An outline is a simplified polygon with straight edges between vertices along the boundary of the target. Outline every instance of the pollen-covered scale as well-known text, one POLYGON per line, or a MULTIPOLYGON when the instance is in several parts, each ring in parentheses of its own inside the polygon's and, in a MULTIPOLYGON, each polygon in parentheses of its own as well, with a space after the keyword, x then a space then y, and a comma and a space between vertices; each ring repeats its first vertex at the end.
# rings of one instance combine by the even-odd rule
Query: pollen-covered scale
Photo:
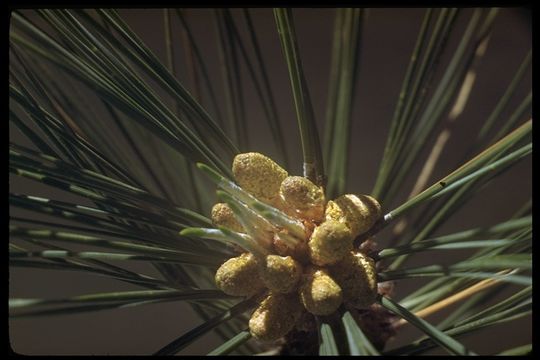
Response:
POLYGON ((274 341, 282 337, 294 328, 306 312, 318 316, 332 315, 342 305, 348 308, 365 309, 375 302, 377 294, 377 282, 374 260, 353 246, 354 239, 369 230, 381 216, 381 208, 377 200, 367 195, 345 194, 333 200, 326 200, 323 188, 300 176, 291 176, 273 160, 259 153, 251 152, 236 155, 231 169, 236 182, 230 181, 205 165, 198 164, 220 188, 217 193, 221 202, 214 205, 211 214, 214 229, 188 228, 181 231, 183 235, 205 237, 230 244, 239 254, 220 265, 215 275, 215 285, 226 294, 247 297, 254 296, 263 299, 251 316, 249 327, 252 336, 262 341, 274 341))

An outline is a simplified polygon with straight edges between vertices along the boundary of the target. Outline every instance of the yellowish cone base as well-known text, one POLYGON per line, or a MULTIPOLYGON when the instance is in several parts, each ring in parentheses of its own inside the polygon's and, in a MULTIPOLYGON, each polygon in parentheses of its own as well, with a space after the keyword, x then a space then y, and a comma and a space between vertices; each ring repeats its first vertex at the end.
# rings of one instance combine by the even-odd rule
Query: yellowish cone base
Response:
MULTIPOLYGON (((377 295, 377 282, 374 261, 363 253, 353 250, 353 239, 370 229, 381 216, 381 208, 377 200, 369 196, 347 194, 326 202, 323 188, 300 176, 291 176, 271 159, 259 153, 252 152, 237 155, 234 159, 232 169, 236 182, 247 192, 303 224, 304 232, 293 231, 295 237, 289 232, 295 229, 284 226, 286 218, 279 222, 273 219, 268 226, 254 225, 253 229, 244 229, 227 204, 216 204, 212 210, 212 220, 215 226, 223 226, 237 232, 250 233, 246 240, 257 242, 270 256, 255 258, 253 254, 245 253, 224 263, 218 270, 215 277, 217 286, 227 294, 241 296, 253 296, 262 301, 249 320, 249 329, 252 336, 261 341, 276 341, 295 328, 312 331, 316 327, 315 316, 327 316, 335 313, 343 303, 349 308, 366 308, 373 304, 377 295)), ((371 243, 365 242, 362 248, 367 252, 371 243)))

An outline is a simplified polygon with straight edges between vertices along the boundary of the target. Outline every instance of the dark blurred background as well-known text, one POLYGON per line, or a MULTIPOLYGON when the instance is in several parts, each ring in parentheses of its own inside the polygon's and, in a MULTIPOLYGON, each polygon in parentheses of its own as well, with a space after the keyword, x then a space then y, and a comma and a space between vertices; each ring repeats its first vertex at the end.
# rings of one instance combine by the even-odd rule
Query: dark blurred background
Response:
MULTIPOLYGON (((425 10, 420 8, 377 8, 369 10, 363 31, 351 136, 350 165, 347 191, 357 193, 370 193, 374 183, 397 97, 425 10)), ((112 354, 147 354, 152 353, 201 322, 184 303, 165 303, 161 304, 67 316, 9 320, 10 344, 16 352, 24 354, 112 354)), ((503 8, 494 23, 492 37, 478 73, 477 80, 463 115, 457 121, 447 145, 428 183, 432 183, 452 171, 503 92, 531 46, 531 19, 529 10, 514 8, 503 8)), ((507 172, 494 180, 445 223, 435 234, 444 234, 481 226, 488 226, 509 218, 531 195, 532 181, 531 158, 527 157, 507 172)), ((306 9, 294 9, 294 18, 302 60, 317 120, 322 132, 326 106, 335 9, 306 9)), ((301 174, 301 151, 289 81, 271 9, 258 8, 251 11, 269 73, 292 160, 290 174, 301 174)), ((124 283, 84 274, 53 271, 10 269, 10 297, 61 297, 89 293, 132 289, 124 283)), ((493 354, 511 345, 531 343, 532 319, 526 318, 496 326, 459 339, 479 354, 493 354)), ((215 22, 213 9, 188 9, 187 16, 219 92, 222 80, 216 46, 215 22)), ((120 13, 137 34, 164 61, 165 52, 162 9, 122 9, 120 13)), ((259 102, 249 80, 244 76, 244 94, 251 151, 258 151, 274 157, 276 152, 268 132, 259 102)), ((67 197, 64 193, 17 177, 10 177, 10 191, 30 193, 55 198, 67 197)), ((474 9, 464 9, 460 14, 439 69, 444 69, 474 9)), ((182 44, 179 40, 179 23, 173 19, 173 34, 179 78, 189 85, 182 44)), ((184 350, 181 354, 204 354, 222 342, 215 334, 210 334, 184 350)), ((390 210, 406 199, 415 180, 414 172, 423 165, 421 160, 403 187, 403 191, 386 210, 390 210)), ((530 69, 508 108, 514 109, 531 88, 530 69)), ((396 340, 387 344, 392 347, 416 338, 420 333, 407 324, 396 340)), ((396 286, 396 295, 398 299, 425 282, 405 279, 396 286)), ((417 257, 408 265, 421 265, 450 260, 433 251, 427 258, 417 257)), ((133 268, 158 277, 154 268, 135 264, 133 268)), ((383 247, 390 231, 385 231, 376 240, 383 247)), ((21 137, 15 129, 10 128, 11 141, 17 142, 21 137)), ((421 155, 421 159, 426 159, 433 143, 433 138, 421 155)), ((246 40, 248 35, 245 26, 239 26, 246 40)), ((427 319, 438 322, 444 314, 427 319)), ((233 16, 238 16, 240 9, 232 9, 233 16)), ((508 295, 514 289, 510 288, 501 295, 508 295)))

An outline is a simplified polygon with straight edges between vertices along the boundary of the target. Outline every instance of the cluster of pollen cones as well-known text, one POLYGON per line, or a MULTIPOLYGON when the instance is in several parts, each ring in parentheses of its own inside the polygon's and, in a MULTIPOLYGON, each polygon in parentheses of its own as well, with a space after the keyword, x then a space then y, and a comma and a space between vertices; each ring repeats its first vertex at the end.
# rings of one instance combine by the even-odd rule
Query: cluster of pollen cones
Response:
POLYGON ((374 260, 352 247, 354 239, 369 230, 382 214, 379 203, 371 196, 346 194, 332 200, 326 200, 323 188, 300 176, 291 176, 271 159, 259 153, 238 154, 234 159, 232 169, 236 183, 219 184, 230 194, 222 194, 223 203, 217 203, 212 210, 212 223, 221 229, 227 229, 239 240, 237 248, 242 254, 226 261, 217 271, 215 277, 216 285, 226 294, 238 296, 258 296, 263 300, 251 316, 249 323, 250 332, 256 338, 263 341, 275 341, 290 332, 306 311, 319 317, 333 314, 342 304, 350 308, 363 309, 368 307, 375 301, 377 294, 377 282, 374 260))

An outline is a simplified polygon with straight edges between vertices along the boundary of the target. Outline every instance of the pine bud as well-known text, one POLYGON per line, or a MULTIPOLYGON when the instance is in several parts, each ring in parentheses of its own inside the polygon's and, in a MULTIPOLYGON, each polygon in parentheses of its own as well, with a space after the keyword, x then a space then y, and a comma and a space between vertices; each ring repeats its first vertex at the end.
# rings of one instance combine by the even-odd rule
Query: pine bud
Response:
POLYGON ((370 196, 366 195, 359 195, 347 194, 341 196, 334 200, 327 203, 325 214, 326 220, 332 219, 346 224, 352 232, 353 238, 369 230, 380 217, 381 215, 381 207, 377 200, 370 196))
POLYGON ((232 170, 236 181, 242 188, 260 200, 269 204, 272 204, 279 200, 279 190, 281 183, 288 175, 287 171, 282 168, 270 158, 255 152, 238 154, 234 159, 232 170))
POLYGON ((268 255, 265 262, 262 266, 261 271, 261 278, 268 289, 278 293, 289 293, 295 289, 302 273, 302 267, 297 261, 290 256, 283 257, 276 255, 268 255))
POLYGON ((322 189, 314 184, 306 178, 299 176, 289 176, 282 181, 280 188, 280 195, 286 206, 293 209, 297 216, 304 219, 318 222, 322 221, 324 214, 325 197, 322 189))
POLYGON ((315 315, 330 315, 338 309, 342 302, 342 290, 338 284, 332 279, 326 270, 318 268, 311 268, 303 280, 300 289, 300 297, 303 304, 307 311, 315 315))
POLYGON ((260 340, 265 341, 274 341, 282 337, 292 330, 295 324, 302 314, 303 310, 296 293, 287 295, 283 294, 270 293, 262 302, 252 315, 249 321, 249 327, 251 335, 260 340))
POLYGON ((216 226, 222 226, 230 229, 236 232, 245 233, 245 231, 241 224, 237 220, 231 208, 225 203, 217 203, 212 207, 211 213, 212 223, 216 226))
POLYGON ((317 227, 316 227, 308 243, 310 257, 312 262, 317 265, 322 266, 336 263, 344 257, 348 252, 352 250, 352 244, 353 238, 351 232, 344 223, 339 222, 332 220, 327 220, 317 227))
POLYGON ((343 300, 354 307, 359 308, 367 308, 376 300, 377 294, 377 282, 375 265, 374 260, 360 252, 355 252, 351 251, 343 260, 330 268, 331 273, 336 282, 341 286, 343 293, 343 300))
POLYGON ((241 296, 252 296, 264 287, 262 280, 259 275, 258 268, 258 262, 254 256, 250 253, 245 253, 237 257, 232 258, 223 263, 217 271, 215 275, 215 282, 218 288, 228 295, 241 296))

